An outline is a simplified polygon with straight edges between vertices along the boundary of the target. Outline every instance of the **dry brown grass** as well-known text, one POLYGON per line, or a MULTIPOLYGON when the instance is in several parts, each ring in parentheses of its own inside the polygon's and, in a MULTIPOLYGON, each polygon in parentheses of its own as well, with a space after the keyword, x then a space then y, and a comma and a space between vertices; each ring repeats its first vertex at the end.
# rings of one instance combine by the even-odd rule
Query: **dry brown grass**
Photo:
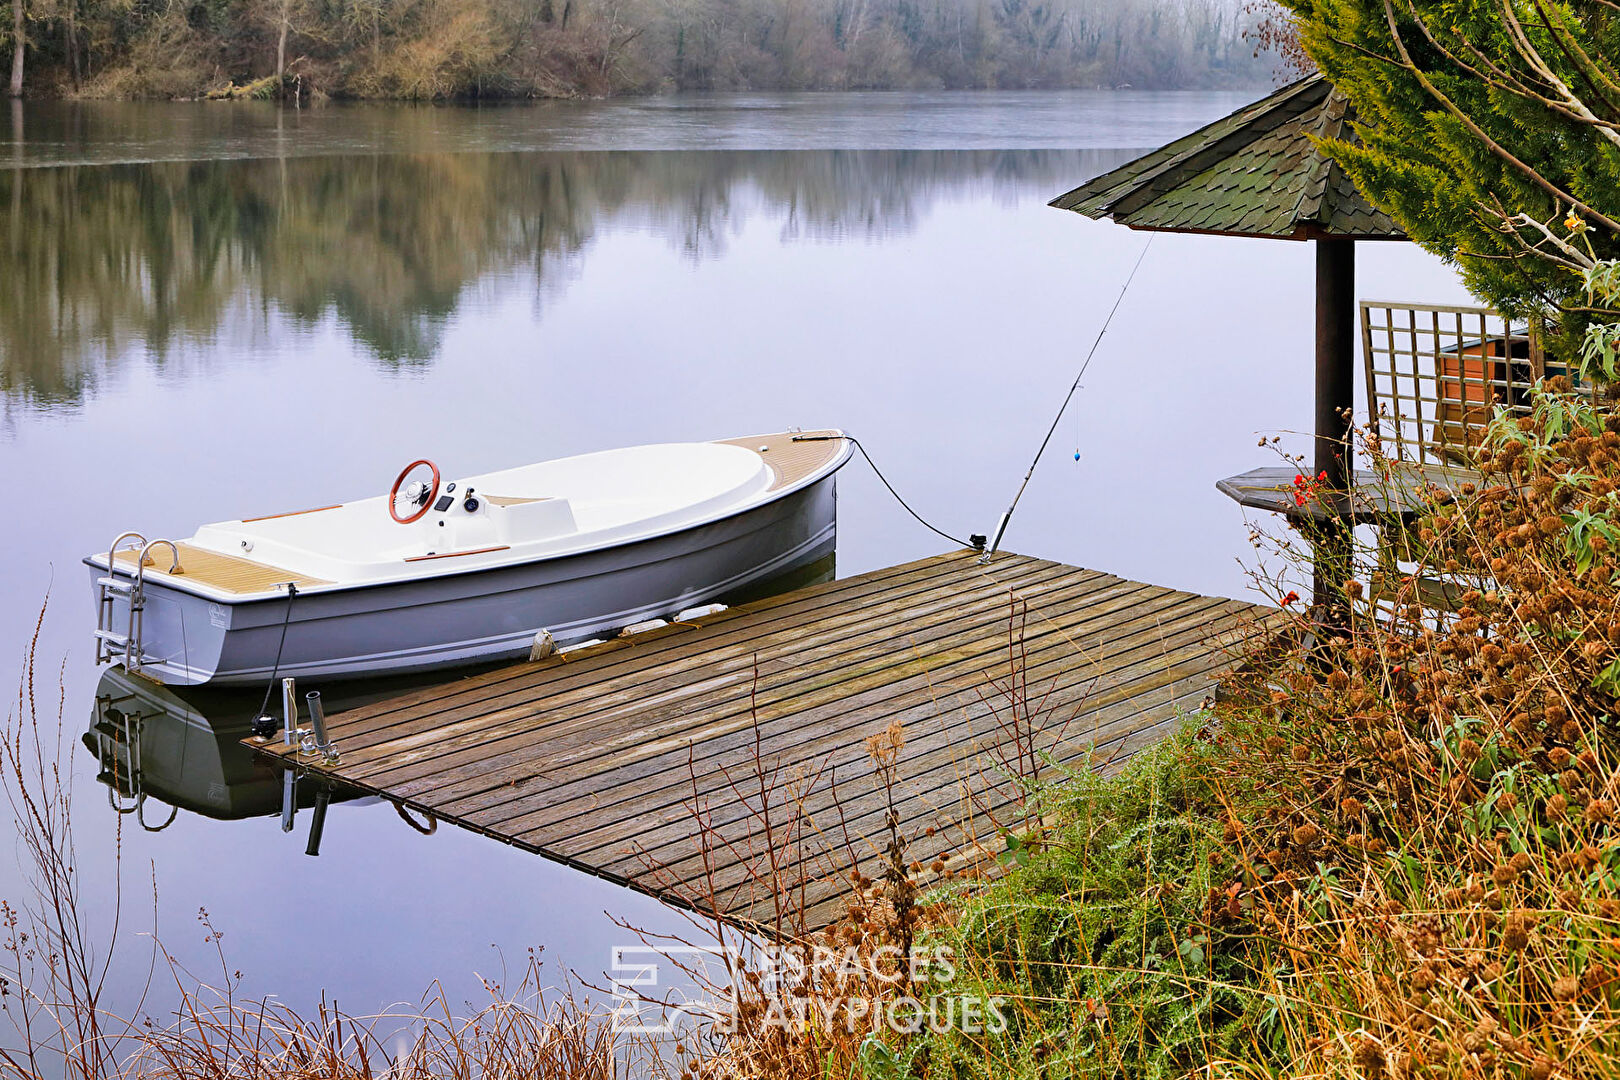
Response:
MULTIPOLYGON (((1281 1072, 1294 1076, 1594 1077, 1620 1075, 1620 733, 1616 725, 1620 667, 1620 563, 1616 563, 1615 499, 1620 496, 1620 415, 1595 410, 1555 387, 1524 420, 1499 422, 1481 459, 1482 480, 1433 497, 1417 536, 1419 567, 1379 600, 1348 581, 1349 626, 1231 684, 1237 698, 1220 736, 1227 753, 1217 784, 1226 800, 1226 841, 1236 864, 1226 887, 1208 898, 1211 923, 1261 942, 1286 1046, 1281 1072), (1463 602, 1450 616, 1422 606, 1416 588, 1424 575, 1450 581, 1463 602)), ((1253 1076, 1254 1063, 1223 1063, 1216 1071, 1253 1076)))

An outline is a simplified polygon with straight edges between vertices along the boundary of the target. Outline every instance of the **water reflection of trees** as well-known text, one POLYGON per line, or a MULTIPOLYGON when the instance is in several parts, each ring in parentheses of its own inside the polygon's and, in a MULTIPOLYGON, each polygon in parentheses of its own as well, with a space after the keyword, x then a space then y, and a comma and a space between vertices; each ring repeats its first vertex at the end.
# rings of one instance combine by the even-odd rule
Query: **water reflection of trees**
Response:
POLYGON ((259 318, 267 310, 311 326, 330 317, 382 365, 429 363, 465 291, 479 280, 527 274, 544 289, 570 279, 592 238, 622 227, 653 229, 693 259, 713 258, 752 215, 779 217, 784 239, 880 238, 910 231, 937 199, 970 195, 1041 196, 1113 162, 1117 155, 1090 151, 809 151, 799 152, 460 154, 199 162, 0 171, 0 393, 39 405, 77 402, 109 367, 131 356, 160 367, 172 363, 182 345, 215 343, 234 317, 259 318))

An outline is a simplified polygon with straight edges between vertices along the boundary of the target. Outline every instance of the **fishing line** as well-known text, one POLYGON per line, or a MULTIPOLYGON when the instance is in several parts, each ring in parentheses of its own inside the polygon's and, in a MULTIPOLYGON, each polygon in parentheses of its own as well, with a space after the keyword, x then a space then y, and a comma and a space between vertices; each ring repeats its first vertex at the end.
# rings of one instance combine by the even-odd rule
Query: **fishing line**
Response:
MULTIPOLYGON (((986 563, 993 556, 1040 460, 1046 450, 1095 355, 1100 344, 1131 285, 1153 241, 1154 235, 1150 233, 1147 241, 1137 258, 1097 335, 1036 453, 1009 507, 999 521, 993 537, 980 560, 986 563)), ((1076 461, 1080 457, 1077 444, 1076 461)))

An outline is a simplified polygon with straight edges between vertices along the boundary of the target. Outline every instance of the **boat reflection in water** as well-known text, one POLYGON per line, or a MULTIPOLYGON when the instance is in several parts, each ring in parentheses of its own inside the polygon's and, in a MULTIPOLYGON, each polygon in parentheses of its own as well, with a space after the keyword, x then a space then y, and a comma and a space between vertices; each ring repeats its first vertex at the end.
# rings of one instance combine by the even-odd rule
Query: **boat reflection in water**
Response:
MULTIPOLYGON (((102 672, 84 744, 98 758, 98 781, 107 787, 109 802, 120 813, 132 814, 150 832, 168 827, 181 809, 213 819, 230 820, 280 813, 283 801, 283 769, 244 744, 262 704, 262 692, 186 690, 163 686, 114 665, 102 672), (147 809, 148 800, 163 804, 163 809, 147 809)), ((316 785, 302 782, 295 787, 298 805, 308 807, 316 801, 316 785)), ((350 707, 400 690, 397 686, 356 699, 333 699, 332 707, 350 707)), ((355 798, 357 791, 341 790, 328 793, 333 801, 355 798)), ((279 708, 279 699, 270 707, 273 715, 279 708)))

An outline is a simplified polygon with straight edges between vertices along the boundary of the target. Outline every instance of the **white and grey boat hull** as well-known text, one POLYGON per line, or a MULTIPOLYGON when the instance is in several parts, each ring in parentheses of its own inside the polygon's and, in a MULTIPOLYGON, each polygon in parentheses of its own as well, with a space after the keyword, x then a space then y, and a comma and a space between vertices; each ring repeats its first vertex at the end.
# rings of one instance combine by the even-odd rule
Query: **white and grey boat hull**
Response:
MULTIPOLYGON (((273 675, 326 679, 366 677, 526 657, 537 632, 546 629, 560 646, 613 635, 625 626, 756 591, 762 584, 832 559, 836 530, 836 475, 829 474, 809 485, 728 517, 648 539, 515 565, 305 593, 231 602, 216 601, 148 579, 144 587, 141 673, 169 685, 262 683, 273 675)), ((113 620, 127 621, 127 601, 120 599, 113 620)), ((90 563, 92 580, 107 572, 90 563)))

